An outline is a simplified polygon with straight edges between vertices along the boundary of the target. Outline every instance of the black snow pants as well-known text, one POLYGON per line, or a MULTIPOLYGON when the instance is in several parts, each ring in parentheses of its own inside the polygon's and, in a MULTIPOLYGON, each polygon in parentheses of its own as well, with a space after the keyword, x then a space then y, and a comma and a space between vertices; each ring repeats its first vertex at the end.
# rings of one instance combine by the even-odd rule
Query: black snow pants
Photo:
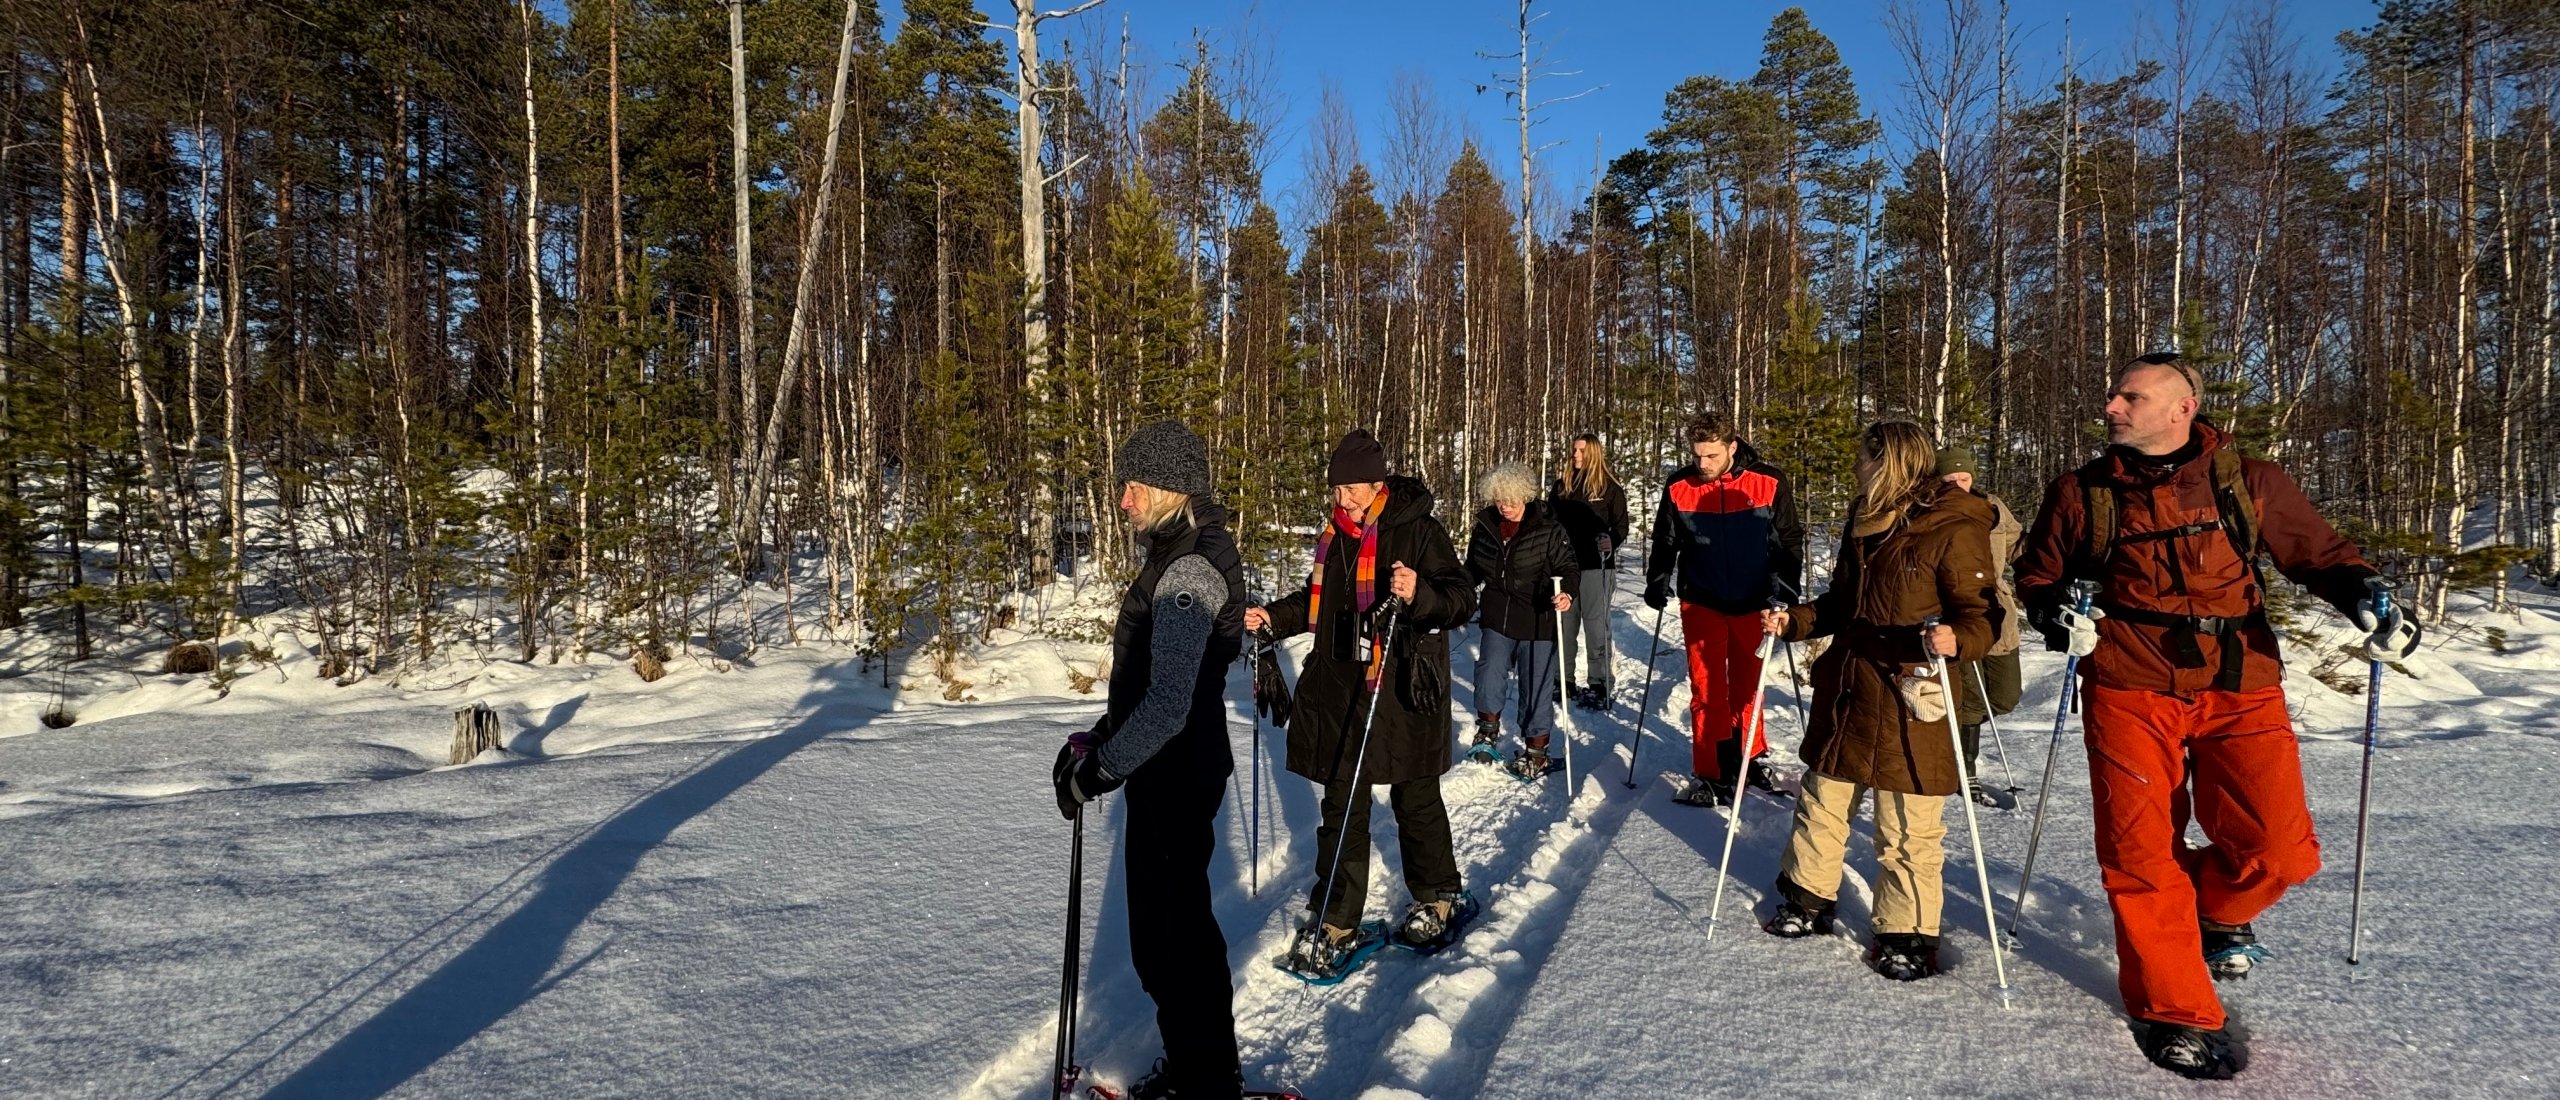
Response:
POLYGON ((1156 1003, 1159 1028, 1178 1097, 1232 1098, 1239 1094, 1239 1065, 1232 1005, 1233 988, 1226 943, 1213 911, 1209 867, 1216 842, 1216 824, 1233 764, 1227 744, 1205 731, 1187 730, 1127 782, 1124 851, 1131 957, 1142 986, 1156 1003))

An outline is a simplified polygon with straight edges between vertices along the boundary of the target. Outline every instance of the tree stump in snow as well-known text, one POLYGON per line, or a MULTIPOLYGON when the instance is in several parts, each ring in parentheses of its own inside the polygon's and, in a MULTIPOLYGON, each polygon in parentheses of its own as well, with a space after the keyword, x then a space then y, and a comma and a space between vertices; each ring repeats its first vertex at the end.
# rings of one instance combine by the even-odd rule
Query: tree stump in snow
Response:
POLYGON ((457 765, 470 762, 486 750, 501 748, 499 719, 486 703, 475 703, 468 707, 455 709, 453 716, 454 728, 448 763, 457 765))
POLYGON ((636 674, 646 683, 653 683, 666 676, 665 657, 655 644, 638 647, 633 657, 633 667, 636 674))
POLYGON ((178 643, 164 657, 162 674, 201 674, 214 672, 218 664, 218 656, 213 646, 203 641, 191 640, 178 643))

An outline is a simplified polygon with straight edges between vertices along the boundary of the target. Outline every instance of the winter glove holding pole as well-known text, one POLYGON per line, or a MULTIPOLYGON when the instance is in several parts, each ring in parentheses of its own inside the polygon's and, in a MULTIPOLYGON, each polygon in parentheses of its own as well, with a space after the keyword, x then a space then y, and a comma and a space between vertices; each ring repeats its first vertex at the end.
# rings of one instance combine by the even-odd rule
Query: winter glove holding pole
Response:
POLYGON ((1670 600, 1672 584, 1672 574, 1664 573, 1649 578, 1643 597, 1647 606, 1658 611, 1666 608, 1670 600))
POLYGON ((1062 818, 1072 820, 1078 817, 1083 804, 1122 785, 1124 778, 1111 775, 1100 763, 1098 753, 1099 737, 1089 732, 1071 736, 1061 748, 1053 768, 1053 783, 1062 818))
POLYGON ((2369 632, 2363 648, 2367 661, 2382 662, 2410 655, 2422 639, 2422 627, 2404 614, 2392 596, 2392 584, 2386 577, 2377 575, 2366 578, 2367 595, 2357 603, 2351 618, 2358 627, 2369 632))
POLYGON ((1267 623, 1252 633, 1253 695, 1258 713, 1280 727, 1287 727, 1293 712, 1293 699, 1278 661, 1278 643, 1270 637, 1267 623))
POLYGON ((2082 600, 2076 607, 2064 607, 2029 613, 2030 622, 2041 634, 2049 651, 2064 652, 2070 659, 2085 657, 2094 652, 2099 640, 2097 622, 2105 617, 2104 611, 2082 600))

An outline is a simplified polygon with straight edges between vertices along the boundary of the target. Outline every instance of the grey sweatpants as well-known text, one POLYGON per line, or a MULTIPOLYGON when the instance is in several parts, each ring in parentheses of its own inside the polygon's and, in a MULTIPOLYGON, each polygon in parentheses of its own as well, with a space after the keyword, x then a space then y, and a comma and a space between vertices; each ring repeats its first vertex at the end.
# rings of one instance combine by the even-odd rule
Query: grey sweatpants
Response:
POLYGON ((1582 684, 1604 688, 1612 684, 1611 664, 1614 652, 1609 639, 1610 602, 1615 572, 1606 569, 1580 571, 1573 610, 1564 613, 1562 644, 1563 664, 1568 676, 1572 676, 1576 662, 1577 640, 1582 651, 1589 654, 1588 674, 1575 679, 1582 684))

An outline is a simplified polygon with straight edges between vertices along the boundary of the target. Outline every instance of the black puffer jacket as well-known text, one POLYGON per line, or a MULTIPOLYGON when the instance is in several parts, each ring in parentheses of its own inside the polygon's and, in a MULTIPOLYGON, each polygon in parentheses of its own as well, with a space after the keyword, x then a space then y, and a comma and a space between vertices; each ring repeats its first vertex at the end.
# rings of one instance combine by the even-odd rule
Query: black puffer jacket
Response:
MULTIPOLYGON (((1486 628, 1516 640, 1553 641, 1557 637, 1551 578, 1570 578, 1579 570, 1565 531, 1547 507, 1533 501, 1526 505, 1517 532, 1507 541, 1500 536, 1501 517, 1497 507, 1485 507, 1475 517, 1466 562, 1468 572, 1481 588, 1479 621, 1486 628)), ((1570 580, 1563 591, 1572 595, 1575 586, 1570 580)))
POLYGON ((1627 496, 1622 484, 1614 480, 1596 499, 1571 492, 1561 479, 1551 484, 1549 502, 1570 540, 1580 570, 1614 569, 1616 552, 1626 546, 1630 521, 1627 496), (1603 555, 1600 544, 1604 537, 1609 542, 1609 553, 1603 555))
MULTIPOLYGON (((1438 776, 1451 764, 1450 662, 1447 630, 1472 620, 1477 603, 1474 587, 1444 526, 1432 515, 1433 498, 1426 485, 1407 476, 1387 479, 1387 502, 1380 519, 1375 583, 1380 607, 1387 600, 1392 565, 1400 560, 1419 575, 1416 593, 1384 668, 1384 691, 1361 774, 1364 783, 1385 784, 1438 776)), ((1319 784, 1350 777, 1368 701, 1358 643, 1384 624, 1356 611, 1358 541, 1328 523, 1329 548, 1319 622, 1308 622, 1309 591, 1304 588, 1267 606, 1274 635, 1283 638, 1312 631, 1315 637, 1300 678, 1288 734, 1288 769, 1319 784)))

